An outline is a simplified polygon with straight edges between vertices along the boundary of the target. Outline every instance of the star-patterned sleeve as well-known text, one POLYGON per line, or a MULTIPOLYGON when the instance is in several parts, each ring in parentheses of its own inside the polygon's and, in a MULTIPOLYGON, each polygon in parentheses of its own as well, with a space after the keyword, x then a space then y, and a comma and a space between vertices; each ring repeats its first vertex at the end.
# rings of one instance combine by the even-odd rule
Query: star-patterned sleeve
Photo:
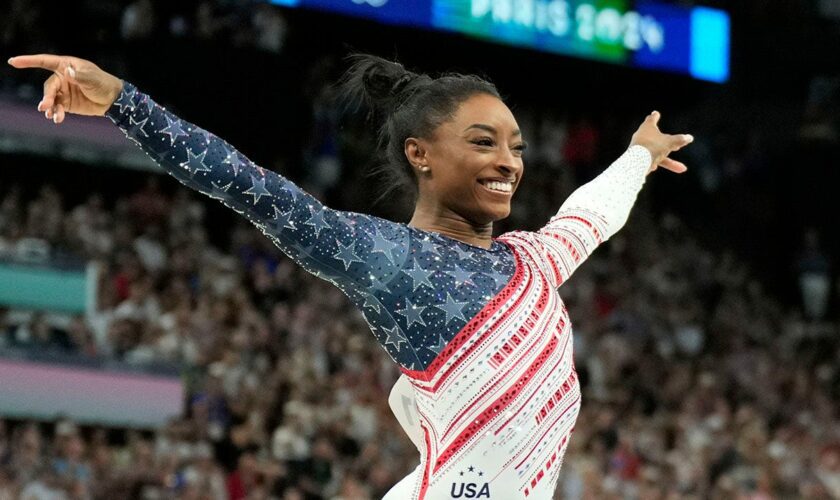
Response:
POLYGON ((125 82, 121 94, 106 114, 124 133, 169 173, 186 185, 220 201, 251 221, 285 253, 308 271, 337 285, 352 298, 358 298, 360 290, 369 286, 375 280, 387 280, 406 253, 408 232, 398 224, 371 216, 328 209, 313 197, 282 176, 257 166, 223 140, 205 130, 182 120, 156 103, 130 83, 125 82))
POLYGON ((642 146, 632 146, 618 159, 595 179, 575 190, 563 204, 556 215, 538 232, 515 232, 510 235, 529 244, 535 253, 542 255, 541 261, 556 287, 560 286, 595 249, 623 227, 643 185, 652 160, 650 152, 642 146))

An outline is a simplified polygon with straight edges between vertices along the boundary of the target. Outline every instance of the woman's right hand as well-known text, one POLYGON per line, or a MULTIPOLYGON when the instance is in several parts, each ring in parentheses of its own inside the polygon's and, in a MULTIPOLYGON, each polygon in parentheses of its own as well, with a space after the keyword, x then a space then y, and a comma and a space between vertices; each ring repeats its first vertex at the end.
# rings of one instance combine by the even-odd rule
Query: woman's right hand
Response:
POLYGON ((9 64, 18 69, 29 68, 40 68, 48 70, 54 73, 44 82, 44 96, 38 106, 38 110, 45 113, 46 118, 51 119, 57 124, 63 122, 66 113, 94 116, 103 116, 120 94, 123 86, 122 80, 104 71, 90 61, 69 56, 60 56, 48 54, 15 56, 9 59, 9 64))
POLYGON ((681 162, 668 158, 671 153, 679 150, 694 141, 690 134, 680 134, 672 135, 662 133, 657 126, 661 115, 658 111, 653 111, 643 122, 633 136, 630 145, 640 145, 646 148, 651 153, 652 161, 648 174, 654 171, 660 166, 676 173, 684 173, 688 168, 681 162))

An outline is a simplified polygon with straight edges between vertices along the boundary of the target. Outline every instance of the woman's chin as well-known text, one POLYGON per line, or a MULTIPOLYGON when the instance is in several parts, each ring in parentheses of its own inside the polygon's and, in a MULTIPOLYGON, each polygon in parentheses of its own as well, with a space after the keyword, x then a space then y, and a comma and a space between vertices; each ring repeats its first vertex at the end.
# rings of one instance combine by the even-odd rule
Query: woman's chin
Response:
POLYGON ((481 219, 487 223, 491 223, 500 221, 506 219, 510 214, 510 206, 509 205, 502 207, 488 207, 482 214, 481 219))

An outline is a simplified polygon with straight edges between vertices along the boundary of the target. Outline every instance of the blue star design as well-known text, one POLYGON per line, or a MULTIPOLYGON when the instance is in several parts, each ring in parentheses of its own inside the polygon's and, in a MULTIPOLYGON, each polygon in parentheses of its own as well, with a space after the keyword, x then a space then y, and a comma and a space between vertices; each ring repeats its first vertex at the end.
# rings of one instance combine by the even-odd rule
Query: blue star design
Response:
POLYGON ((403 271, 412 278, 413 284, 412 292, 415 292, 420 286, 425 285, 431 288, 435 288, 430 281, 431 276, 436 272, 434 271, 422 269, 419 262, 415 261, 412 269, 403 271))
POLYGON ((332 227, 326 222, 323 209, 315 209, 311 206, 309 207, 311 215, 303 224, 308 225, 315 227, 316 238, 320 238, 320 233, 323 229, 327 228, 332 229, 332 227))
POLYGON ((206 130, 201 128, 197 128, 197 132, 202 135, 203 135, 206 143, 209 146, 213 137, 215 137, 214 135, 206 130))
POLYGON ((421 245, 420 252, 431 252, 436 255, 440 255, 437 253, 437 246, 433 242, 426 238, 420 239, 421 245))
POLYGON ((131 108, 133 111, 134 107, 133 99, 136 94, 136 89, 132 88, 130 92, 122 92, 118 100, 113 103, 119 107, 119 113, 122 114, 126 108, 131 108))
POLYGON ((259 201, 262 196, 269 196, 270 193, 265 187, 266 178, 262 177, 256 178, 258 177, 250 176, 252 184, 250 188, 243 192, 243 194, 249 194, 253 196, 254 200, 254 205, 256 205, 259 201))
POLYGON ((407 319, 407 329, 410 329, 414 323, 419 323, 424 326, 426 326, 426 322, 422 319, 421 314, 428 306, 424 306, 418 307, 412 304, 410 300, 406 297, 406 308, 394 311, 407 319))
POLYGON ((217 185, 215 182, 211 182, 211 191, 207 194, 213 198, 224 201, 228 198, 227 193, 228 190, 232 184, 232 182, 226 185, 222 186, 217 185))
POLYGON ((391 264, 394 264, 393 257, 392 259, 391 251, 399 246, 399 245, 390 241, 381 235, 378 234, 373 236, 373 246, 370 253, 379 252, 384 254, 391 264))
POLYGON ((375 291, 382 291, 390 293, 390 291, 388 288, 388 284, 381 280, 376 276, 370 273, 369 277, 371 281, 371 289, 375 291))
POLYGON ((352 262, 364 263, 353 251, 354 246, 353 242, 345 246, 338 240, 336 240, 337 246, 338 244, 339 251, 332 255, 338 260, 341 260, 345 267, 345 271, 349 270, 350 264, 354 263, 352 262))
POLYGON ((380 304, 373 295, 367 294, 365 296, 365 300, 362 308, 370 308, 375 310, 378 315, 381 310, 380 304))
POLYGON ((238 153, 234 150, 230 149, 227 145, 223 145, 223 149, 225 153, 225 158, 222 162, 231 165, 233 172, 234 176, 238 176, 241 167, 245 165, 241 160, 238 153))
POLYGON ((383 327, 380 329, 386 334, 386 338, 382 345, 388 346, 389 344, 394 346, 399 353, 400 349, 400 344, 408 344, 407 339, 399 329, 398 326, 394 326, 391 330, 383 327))
POLYGON ((149 116, 154 111, 155 105, 154 101, 147 95, 144 95, 142 102, 142 104, 145 104, 147 108, 149 116))
POLYGON ((471 259, 473 254, 469 251, 465 250, 461 248, 461 245, 456 244, 453 248, 453 250, 457 253, 459 261, 460 260, 471 259))
POLYGON ((473 271, 469 271, 460 267, 456 267, 454 270, 444 272, 448 275, 452 276, 455 280, 456 286, 460 286, 457 284, 464 284, 471 280, 472 275, 476 273, 473 271))
POLYGON ((202 151, 200 155, 196 155, 189 149, 187 149, 188 156, 188 160, 179 164, 183 167, 187 169, 192 177, 200 171, 209 172, 212 170, 203 163, 207 152, 206 150, 202 151))
POLYGON ((492 273, 482 273, 489 276, 495 283, 498 288, 501 284, 506 284, 510 280, 511 276, 507 274, 499 272, 494 268, 492 273))
POLYGON ((181 126, 180 120, 172 120, 168 115, 164 115, 165 118, 168 124, 166 127, 158 131, 160 133, 166 134, 170 136, 171 146, 174 146, 175 142, 178 137, 184 136, 188 136, 181 126))
POLYGON ((448 325, 451 320, 457 318, 466 321, 466 319, 463 313, 463 307, 469 303, 467 302, 459 302, 455 301, 451 294, 447 293, 447 299, 445 303, 441 305, 434 305, 445 312, 445 318, 444 325, 448 325))
POLYGON ((295 230, 297 229, 294 223, 291 219, 292 214, 292 210, 285 212, 280 211, 276 206, 272 205, 274 210, 274 214, 273 225, 276 230, 281 231, 286 228, 290 229, 295 230))
POLYGON ((135 128, 145 137, 149 137, 148 133, 146 132, 144 128, 149 119, 148 117, 147 117, 140 121, 135 121, 134 117, 132 114, 129 118, 129 122, 131 126, 135 128))
POLYGON ((292 196, 292 203, 297 204, 306 197, 306 193, 300 189, 293 185, 291 185, 284 189, 292 196))
POLYGON ((428 348, 436 353, 440 353, 445 347, 447 343, 447 341, 443 338, 442 334, 439 334, 439 336, 438 343, 430 346, 428 348))

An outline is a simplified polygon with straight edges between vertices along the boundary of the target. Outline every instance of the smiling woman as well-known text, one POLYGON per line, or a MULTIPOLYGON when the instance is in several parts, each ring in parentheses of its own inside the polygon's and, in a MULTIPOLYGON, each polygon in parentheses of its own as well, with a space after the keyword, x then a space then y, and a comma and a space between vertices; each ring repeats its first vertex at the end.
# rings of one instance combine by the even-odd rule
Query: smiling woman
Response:
POLYGON ((623 226, 648 173, 660 165, 679 173, 686 167, 666 156, 692 141, 689 135, 663 135, 657 128, 658 112, 648 116, 632 139, 630 148, 597 178, 575 191, 539 232, 516 231, 492 238, 492 223, 509 215, 511 198, 522 178, 524 142, 514 117, 492 84, 474 76, 449 74, 436 78, 408 72, 399 64, 369 55, 358 55, 341 83, 345 99, 365 102, 382 120, 381 136, 387 172, 418 194, 414 216, 407 226, 362 214, 331 210, 280 175, 257 166, 222 139, 170 113, 130 83, 122 81, 81 58, 38 54, 10 59, 16 68, 42 68, 51 71, 38 109, 58 125, 67 113, 104 115, 174 177, 186 185, 221 201, 246 217, 296 263, 340 288, 364 315, 376 339, 402 370, 395 413, 420 450, 420 465, 388 494, 387 499, 488 498, 551 499, 580 404, 580 391, 572 356, 572 331, 567 310, 555 291, 595 249, 623 226))
POLYGON ((492 222, 508 217, 510 210, 510 200, 524 172, 522 153, 525 147, 517 122, 508 108, 498 97, 486 94, 475 94, 461 103, 453 118, 438 127, 429 138, 410 138, 406 140, 406 155, 412 162, 429 166, 419 177, 420 194, 411 225, 428 230, 440 232, 455 238, 473 233, 480 238, 473 243, 482 246, 492 234, 492 222), (460 227, 438 227, 435 222, 441 218, 460 223, 460 227))

